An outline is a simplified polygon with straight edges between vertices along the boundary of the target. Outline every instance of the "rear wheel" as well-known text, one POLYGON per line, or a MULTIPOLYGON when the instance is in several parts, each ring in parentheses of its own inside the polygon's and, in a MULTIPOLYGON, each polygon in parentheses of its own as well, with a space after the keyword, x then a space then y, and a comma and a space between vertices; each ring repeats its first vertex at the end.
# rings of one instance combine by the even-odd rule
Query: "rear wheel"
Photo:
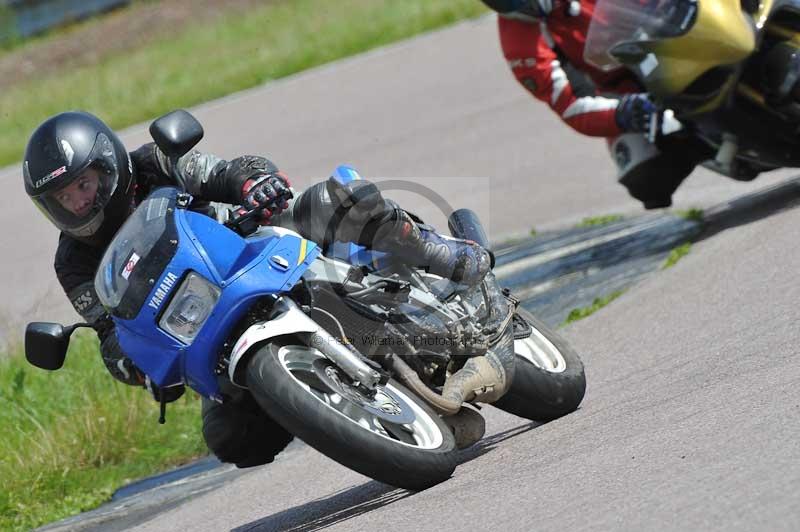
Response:
POLYGON ((550 421, 576 410, 584 397, 586 384, 583 364, 577 354, 563 338, 524 309, 520 308, 516 313, 531 327, 531 333, 527 338, 515 339, 514 346, 516 360, 515 375, 508 392, 492 405, 515 415, 537 421, 550 421))
POLYGON ((262 346, 248 363, 247 382, 251 392, 262 408, 285 428, 321 452, 347 467, 385 483, 407 489, 420 490, 448 479, 456 467, 454 437, 441 418, 415 395, 393 379, 381 386, 372 395, 353 385, 347 375, 334 365, 318 350, 305 344, 299 337, 282 337, 262 346))

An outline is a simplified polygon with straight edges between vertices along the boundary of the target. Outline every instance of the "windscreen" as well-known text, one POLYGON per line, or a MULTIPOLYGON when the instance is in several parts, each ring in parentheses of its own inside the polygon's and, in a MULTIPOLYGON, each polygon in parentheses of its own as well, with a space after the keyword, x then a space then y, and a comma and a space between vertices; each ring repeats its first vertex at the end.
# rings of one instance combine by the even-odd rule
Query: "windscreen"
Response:
POLYGON ((121 228, 106 250, 95 276, 95 288, 102 303, 112 315, 125 319, 133 319, 138 313, 153 287, 153 282, 159 278, 175 254, 177 248, 178 238, 174 218, 177 190, 173 188, 160 188, 155 191, 142 202, 121 228))
POLYGON ((694 22, 697 12, 697 0, 597 0, 587 36, 584 52, 585 61, 605 71, 613 70, 622 66, 608 51, 617 45, 625 42, 655 41, 678 36, 687 32, 694 22))

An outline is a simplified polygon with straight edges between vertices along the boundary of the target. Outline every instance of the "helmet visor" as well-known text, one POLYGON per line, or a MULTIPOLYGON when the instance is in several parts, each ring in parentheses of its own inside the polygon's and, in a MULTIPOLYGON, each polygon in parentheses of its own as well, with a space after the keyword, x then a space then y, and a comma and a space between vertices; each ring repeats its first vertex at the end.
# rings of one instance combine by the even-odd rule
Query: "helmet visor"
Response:
MULTIPOLYGON (((113 146, 109 138, 100 132, 94 145, 86 166, 75 171, 75 176, 63 187, 47 192, 36 198, 37 205, 59 229, 75 236, 83 237, 90 236, 98 230, 104 218, 104 209, 109 203, 118 185, 119 169, 113 146)), ((63 167, 53 171, 62 173, 67 170, 63 167)))

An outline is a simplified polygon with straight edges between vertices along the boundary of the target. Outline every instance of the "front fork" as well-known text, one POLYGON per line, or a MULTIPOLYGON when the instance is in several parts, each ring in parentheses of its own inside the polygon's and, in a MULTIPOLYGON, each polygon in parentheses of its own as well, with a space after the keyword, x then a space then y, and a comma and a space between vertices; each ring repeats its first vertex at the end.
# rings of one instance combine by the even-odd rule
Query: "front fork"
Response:
POLYGON ((291 334, 299 335, 305 338, 309 346, 318 350, 342 370, 356 383, 370 390, 375 390, 377 386, 386 380, 385 375, 373 368, 357 353, 352 350, 339 339, 331 334, 304 313, 295 302, 285 296, 276 301, 274 309, 276 316, 268 321, 257 323, 246 330, 235 344, 232 352, 228 369, 229 377, 234 384, 245 387, 243 369, 254 346, 270 339, 291 334))

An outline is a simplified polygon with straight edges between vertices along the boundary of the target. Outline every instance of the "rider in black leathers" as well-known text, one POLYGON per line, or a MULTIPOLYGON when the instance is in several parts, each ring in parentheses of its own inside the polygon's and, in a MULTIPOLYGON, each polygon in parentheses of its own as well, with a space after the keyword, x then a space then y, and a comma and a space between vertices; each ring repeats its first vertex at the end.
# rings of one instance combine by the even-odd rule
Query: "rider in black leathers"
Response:
MULTIPOLYGON (((152 142, 128 153, 116 134, 98 118, 82 111, 57 114, 39 126, 28 142, 23 168, 26 191, 40 209, 61 231, 55 261, 56 275, 75 309, 99 334, 103 362, 114 377, 124 383, 145 386, 157 400, 174 401, 183 394, 183 386, 159 389, 122 353, 112 322, 97 297, 92 280, 106 247, 131 211, 157 186, 176 186, 176 174, 195 199, 191 208, 211 214, 210 200, 252 208, 266 203, 273 206, 262 212, 260 222, 292 226, 305 237, 324 245, 337 241, 352 241, 400 256, 433 272, 467 284, 479 282, 489 269, 489 254, 475 243, 443 237, 422 227, 396 204, 383 199, 376 186, 366 180, 338 187, 332 181, 315 184, 292 201, 282 199, 291 197, 289 181, 269 159, 256 156, 242 156, 229 161, 194 150, 172 163, 152 142)), ((290 442, 293 436, 263 413, 248 391, 228 385, 222 390, 226 399, 222 404, 204 399, 202 408, 203 434, 207 444, 220 460, 245 467, 267 463, 290 442)))

